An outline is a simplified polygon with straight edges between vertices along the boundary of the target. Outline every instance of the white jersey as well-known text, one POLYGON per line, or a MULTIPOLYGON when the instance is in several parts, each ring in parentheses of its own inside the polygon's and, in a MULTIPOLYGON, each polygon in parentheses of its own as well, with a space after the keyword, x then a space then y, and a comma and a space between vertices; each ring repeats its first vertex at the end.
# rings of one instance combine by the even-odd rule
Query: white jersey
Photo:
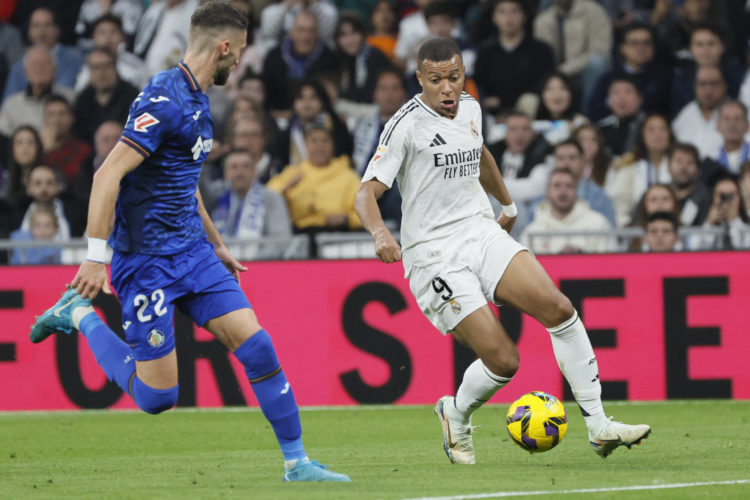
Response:
POLYGON ((461 243, 453 241, 457 233, 463 232, 472 218, 494 218, 488 198, 479 181, 481 155, 483 146, 481 109, 479 103, 467 93, 461 93, 457 115, 452 119, 441 116, 422 101, 419 95, 408 101, 385 125, 375 154, 368 165, 361 182, 376 179, 390 188, 395 177, 398 183, 402 198, 401 242, 405 269, 408 278, 411 267, 418 258, 420 245, 439 241, 442 248, 461 243))

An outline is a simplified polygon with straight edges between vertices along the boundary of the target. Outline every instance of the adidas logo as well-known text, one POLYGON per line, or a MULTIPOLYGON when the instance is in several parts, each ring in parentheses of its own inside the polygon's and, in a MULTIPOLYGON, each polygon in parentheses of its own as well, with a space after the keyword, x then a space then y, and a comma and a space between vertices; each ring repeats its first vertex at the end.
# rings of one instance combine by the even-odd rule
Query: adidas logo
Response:
POLYGON ((446 141, 441 137, 439 133, 436 133, 436 134, 429 146, 432 147, 436 146, 445 145, 446 141))

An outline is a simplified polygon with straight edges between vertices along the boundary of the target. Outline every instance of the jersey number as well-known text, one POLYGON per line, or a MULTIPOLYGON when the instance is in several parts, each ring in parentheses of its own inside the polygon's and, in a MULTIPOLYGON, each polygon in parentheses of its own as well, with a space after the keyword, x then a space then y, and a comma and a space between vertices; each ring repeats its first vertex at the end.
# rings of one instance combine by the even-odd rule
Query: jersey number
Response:
MULTIPOLYGON (((138 294, 134 299, 134 306, 138 308, 137 313, 137 319, 141 322, 146 322, 152 320, 152 315, 145 313, 149 303, 148 295, 138 294)), ((167 309, 163 308, 163 304, 165 299, 164 293, 162 289, 156 289, 151 295, 151 300, 154 304, 153 311, 159 317, 167 313, 167 309)))
POLYGON ((451 289, 445 281, 441 277, 437 277, 432 280, 432 286, 434 291, 439 294, 444 291, 447 292, 443 295, 441 295, 441 298, 446 301, 451 299, 453 293, 451 289))

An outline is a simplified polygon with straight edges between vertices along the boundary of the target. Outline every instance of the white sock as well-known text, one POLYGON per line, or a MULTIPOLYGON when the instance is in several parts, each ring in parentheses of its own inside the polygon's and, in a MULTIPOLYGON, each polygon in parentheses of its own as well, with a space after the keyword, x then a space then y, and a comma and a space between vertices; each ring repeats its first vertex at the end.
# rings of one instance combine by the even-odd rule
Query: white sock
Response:
POLYGON ((285 460, 284 463, 285 469, 288 470, 292 469, 298 462, 300 460, 305 461, 305 460, 309 461, 309 459, 306 455, 305 457, 301 459, 285 460))
POLYGON ((555 327, 548 329, 551 337, 554 353, 559 367, 571 387, 574 396, 581 410, 590 434, 597 434, 607 421, 603 408, 601 398, 601 387, 596 359, 591 344, 584 326, 576 312, 570 319, 555 327))
POLYGON ((72 321, 75 328, 79 330, 80 321, 87 315, 91 313, 95 312, 92 306, 80 306, 75 308, 72 312, 72 321))
POLYGON ((457 420, 464 425, 468 425, 473 412, 489 400, 499 389, 507 384, 511 379, 493 374, 483 363, 480 358, 469 365, 464 374, 463 380, 458 389, 455 399, 455 408, 448 407, 449 416, 457 420))

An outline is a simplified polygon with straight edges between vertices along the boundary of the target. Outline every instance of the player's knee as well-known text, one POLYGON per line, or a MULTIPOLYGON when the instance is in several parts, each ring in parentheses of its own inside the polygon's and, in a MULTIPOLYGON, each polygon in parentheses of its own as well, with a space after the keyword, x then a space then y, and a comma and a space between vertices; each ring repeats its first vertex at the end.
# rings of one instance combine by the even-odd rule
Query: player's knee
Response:
POLYGON ((569 299, 563 294, 556 290, 554 294, 548 299, 548 305, 545 309, 544 316, 541 321, 546 328, 553 328, 563 323, 571 318, 575 311, 569 299))
POLYGON ((489 370, 495 375, 508 378, 512 378, 519 368, 520 360, 518 349, 514 346, 511 348, 501 348, 495 349, 488 355, 483 357, 482 361, 489 370))
POLYGON ((280 365, 270 335, 264 330, 260 330, 240 345, 234 352, 235 357, 243 364, 248 378, 251 382, 257 379, 264 377, 278 369, 280 365))
POLYGON ((175 406, 177 402, 179 393, 179 384, 169 389, 156 389, 149 386, 144 383, 136 376, 133 380, 131 387, 132 397, 137 406, 143 411, 150 414, 158 414, 175 406))

